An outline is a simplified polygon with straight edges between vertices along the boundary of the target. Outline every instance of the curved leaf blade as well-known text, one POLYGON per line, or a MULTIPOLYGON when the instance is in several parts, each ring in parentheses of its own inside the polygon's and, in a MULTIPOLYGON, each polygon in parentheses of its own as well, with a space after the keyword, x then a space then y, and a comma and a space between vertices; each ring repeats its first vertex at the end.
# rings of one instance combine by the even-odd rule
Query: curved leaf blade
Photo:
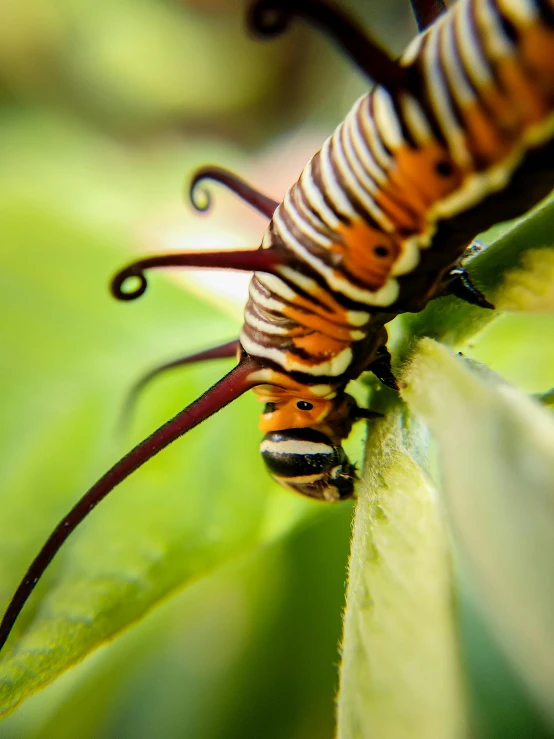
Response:
POLYGON ((421 342, 407 375, 403 395, 409 404, 429 425, 439 444, 445 501, 452 527, 464 560, 479 593, 480 602, 515 663, 545 709, 554 719, 554 631, 552 617, 554 602, 552 567, 554 554, 554 418, 541 405, 483 369, 477 372, 442 346, 428 339, 421 342))
POLYGON ((343 655, 338 703, 338 739, 384 738, 458 739, 465 736, 465 700, 458 648, 452 575, 442 521, 435 502, 436 491, 420 464, 426 453, 427 433, 403 408, 395 407, 384 419, 371 424, 367 447, 365 469, 360 486, 354 524, 344 625, 343 655))
MULTIPOLYGON (((0 300, 10 320, 3 323, 2 402, 0 437, 5 453, 1 469, 0 582, 2 605, 6 605, 23 573, 58 520, 95 479, 132 445, 131 439, 118 440, 113 437, 121 401, 136 376, 159 360, 236 335, 237 324, 158 276, 147 297, 132 306, 118 304, 107 295, 106 280, 128 256, 116 246, 111 230, 52 212, 23 197, 4 204, 0 212, 0 237, 3 243, 0 300)), ((94 512, 64 546, 24 610, 0 662, 0 715, 6 715, 28 696, 137 619, 176 588, 201 576, 232 556, 259 545, 276 533, 269 516, 276 512, 283 530, 312 507, 275 489, 269 481, 258 457, 257 403, 245 397, 152 461, 124 484, 94 512)), ((159 381, 140 401, 138 441, 224 374, 228 361, 195 367, 159 381)))

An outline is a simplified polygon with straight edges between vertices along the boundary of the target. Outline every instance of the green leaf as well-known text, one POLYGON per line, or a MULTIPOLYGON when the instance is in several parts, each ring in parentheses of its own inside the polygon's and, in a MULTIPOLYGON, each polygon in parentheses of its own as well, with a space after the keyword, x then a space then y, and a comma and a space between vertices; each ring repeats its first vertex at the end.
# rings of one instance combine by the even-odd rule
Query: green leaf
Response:
POLYGON ((447 541, 436 502, 436 491, 421 466, 427 443, 426 431, 404 409, 397 407, 390 410, 386 418, 370 425, 364 473, 359 487, 350 560, 340 688, 338 704, 338 738, 342 739, 387 738, 452 739, 465 736, 465 708, 452 594, 452 577, 447 541))
POLYGON ((99 739, 151 739, 153 734, 168 739, 199 737, 206 739, 280 739, 284 737, 315 739, 333 736, 336 671, 336 646, 340 637, 346 563, 349 545, 351 505, 322 506, 323 515, 251 555, 233 560, 211 576, 177 594, 106 648, 102 649, 38 693, 1 724, 1 739, 99 739))
MULTIPOLYGON (((106 285, 110 275, 130 257, 129 232, 114 229, 108 207, 105 222, 100 211, 84 215, 63 207, 52 207, 57 187, 48 190, 48 178, 41 183, 48 203, 0 183, 6 195, 0 208, 2 339, 2 411, 0 425, 1 445, 0 598, 6 605, 23 573, 54 526, 93 481, 136 442, 215 382, 230 366, 229 360, 194 367, 159 380, 141 399, 132 438, 117 438, 115 431, 120 406, 131 383, 147 369, 164 360, 238 335, 238 323, 156 275, 146 296, 135 304, 120 304, 110 298, 106 285)), ((25 698, 139 618, 173 590, 205 574, 233 556, 261 545, 317 507, 278 490, 269 480, 258 455, 257 402, 246 396, 159 456, 120 487, 87 520, 61 550, 21 615, 0 661, 0 715, 8 714, 25 698)), ((110 171, 96 166, 93 189, 104 178, 105 192, 110 192, 110 171)), ((33 186, 40 193, 40 171, 33 186)), ((76 193, 60 187, 66 198, 76 193)))
POLYGON ((554 558, 554 418, 541 405, 505 383, 485 368, 468 363, 429 339, 421 342, 405 378, 407 384, 402 394, 408 403, 427 423, 438 441, 444 501, 461 556, 479 596, 479 603, 488 615, 496 632, 537 698, 554 719, 554 648, 552 566, 554 558))
MULTIPOLYGON (((426 451, 425 435, 408 410, 401 410, 388 400, 388 392, 373 383, 374 396, 370 407, 390 412, 386 420, 371 425, 355 520, 346 611, 338 713, 339 739, 370 736, 391 737, 415 736, 430 737, 464 736, 466 718, 462 672, 457 649, 458 614, 451 608, 457 584, 449 568, 448 547, 435 491, 424 470, 426 451)), ((551 224, 554 217, 554 203, 552 199, 522 220, 491 233, 491 245, 469 263, 469 271, 476 284, 503 309, 535 311, 552 309, 552 252, 551 224)), ((393 341, 398 377, 405 379, 400 360, 409 356, 418 337, 429 335, 454 345, 466 342, 500 315, 463 302, 453 296, 433 300, 422 313, 400 316, 393 326, 393 341)), ((451 394, 442 392, 436 376, 422 367, 414 375, 447 416, 450 406, 451 394)))

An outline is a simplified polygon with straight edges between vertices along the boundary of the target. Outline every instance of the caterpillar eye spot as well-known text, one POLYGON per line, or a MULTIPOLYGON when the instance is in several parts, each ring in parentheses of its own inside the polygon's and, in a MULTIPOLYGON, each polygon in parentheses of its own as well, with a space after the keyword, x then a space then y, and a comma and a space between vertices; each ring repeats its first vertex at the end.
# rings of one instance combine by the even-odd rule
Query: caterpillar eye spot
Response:
POLYGON ((310 403, 306 401, 300 401, 298 402, 297 403, 297 407, 299 410, 308 411, 313 409, 313 404, 310 403))
POLYGON ((376 257, 382 258, 387 257, 389 254, 389 250, 387 246, 383 245, 376 245, 373 250, 376 257))
POLYGON ((450 177, 453 173, 453 168, 452 164, 446 161, 440 161, 436 163, 435 168, 436 173, 443 177, 450 177))
POLYGON ((276 410, 276 404, 272 402, 267 402, 264 407, 263 414, 267 414, 272 413, 276 410))

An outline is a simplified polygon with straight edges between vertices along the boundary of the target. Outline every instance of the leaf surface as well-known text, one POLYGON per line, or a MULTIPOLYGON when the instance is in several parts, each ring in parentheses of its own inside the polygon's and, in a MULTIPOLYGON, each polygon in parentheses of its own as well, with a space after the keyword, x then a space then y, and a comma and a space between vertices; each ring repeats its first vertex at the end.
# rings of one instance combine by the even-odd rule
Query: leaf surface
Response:
MULTIPOLYGON (((120 170, 112 174, 114 150, 97 143, 96 157, 79 160, 79 137, 65 139, 56 132, 49 156, 65 158, 65 176, 50 182, 48 166, 37 170, 35 182, 25 182, 21 175, 30 165, 24 156, 13 176, 1 180, 0 233, 1 244, 0 301, 2 308, 2 388, 0 492, 0 598, 4 608, 25 571, 56 524, 88 487, 130 447, 199 395, 233 366, 228 360, 194 366, 158 380, 140 399, 132 434, 116 436, 118 413, 129 387, 144 371, 170 358, 237 336, 239 323, 155 274, 148 293, 136 303, 119 304, 108 295, 108 279, 138 249, 122 216, 138 220, 143 201, 128 194, 123 212, 118 187, 137 170, 120 160, 120 170), (82 197, 88 208, 66 207, 63 198, 82 197), (88 165, 88 179, 79 169, 88 165)), ((246 396, 158 456, 121 486, 92 513, 61 550, 22 613, 0 661, 0 713, 5 716, 25 698, 142 616, 173 590, 205 574, 233 556, 261 545, 314 507, 277 489, 270 481, 259 458, 258 404, 246 396)), ((12 129, 5 140, 21 140, 22 133, 12 129)))
POLYGON ((369 737, 439 739, 455 739, 465 736, 465 707, 452 592, 452 575, 446 537, 436 503, 436 491, 422 467, 427 447, 427 432, 406 410, 396 405, 385 418, 370 424, 365 468, 360 486, 354 524, 344 629, 343 655, 338 706, 338 739, 364 739, 369 737))
POLYGON ((406 378, 407 386, 402 393, 408 403, 428 424, 438 443, 444 501, 451 527, 479 598, 479 602, 518 668, 548 712, 554 718, 554 650, 552 566, 554 553, 554 418, 540 404, 504 382, 486 368, 466 362, 432 340, 422 340, 406 378))

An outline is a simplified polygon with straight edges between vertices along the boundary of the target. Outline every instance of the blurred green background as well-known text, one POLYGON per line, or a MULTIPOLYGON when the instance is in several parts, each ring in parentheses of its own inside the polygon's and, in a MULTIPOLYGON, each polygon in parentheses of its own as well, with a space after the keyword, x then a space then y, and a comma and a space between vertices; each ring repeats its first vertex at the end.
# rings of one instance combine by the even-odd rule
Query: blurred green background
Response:
MULTIPOLYGON (((123 439, 115 434, 118 409, 132 381, 156 363, 238 334, 245 282, 226 275, 213 282, 180 275, 156 276, 146 297, 135 305, 116 304, 105 289, 110 275, 131 256, 160 248, 257 246, 263 233, 264 220, 215 186, 211 216, 196 216, 183 201, 183 184, 197 165, 211 162, 235 169, 278 199, 366 85, 324 39, 304 28, 294 28, 285 38, 268 44, 253 42, 244 31, 244 3, 227 0, 24 0, 3 4, 0 31, 0 252, 1 352, 0 571, 2 600, 6 602, 28 561, 69 505, 116 457, 221 376, 230 363, 198 367, 163 378, 141 398, 131 433, 123 439)), ((332 736, 351 506, 328 508, 297 499, 269 483, 258 458, 257 405, 246 397, 169 451, 101 507, 69 544, 22 618, 23 629, 64 572, 68 599, 92 561, 108 580, 121 562, 128 582, 153 572, 162 585, 147 592, 144 609, 184 582, 198 580, 114 642, 32 698, 0 726, 0 739, 189 737, 313 739, 332 736)), ((461 595, 462 632, 476 736, 528 739, 550 736, 465 589, 461 595)), ((553 385, 554 345, 544 339, 554 328, 551 316, 519 316, 500 319, 468 351, 529 392, 541 392, 553 385)), ((416 31, 406 0, 350 0, 349 5, 389 48, 398 52, 416 31)))

